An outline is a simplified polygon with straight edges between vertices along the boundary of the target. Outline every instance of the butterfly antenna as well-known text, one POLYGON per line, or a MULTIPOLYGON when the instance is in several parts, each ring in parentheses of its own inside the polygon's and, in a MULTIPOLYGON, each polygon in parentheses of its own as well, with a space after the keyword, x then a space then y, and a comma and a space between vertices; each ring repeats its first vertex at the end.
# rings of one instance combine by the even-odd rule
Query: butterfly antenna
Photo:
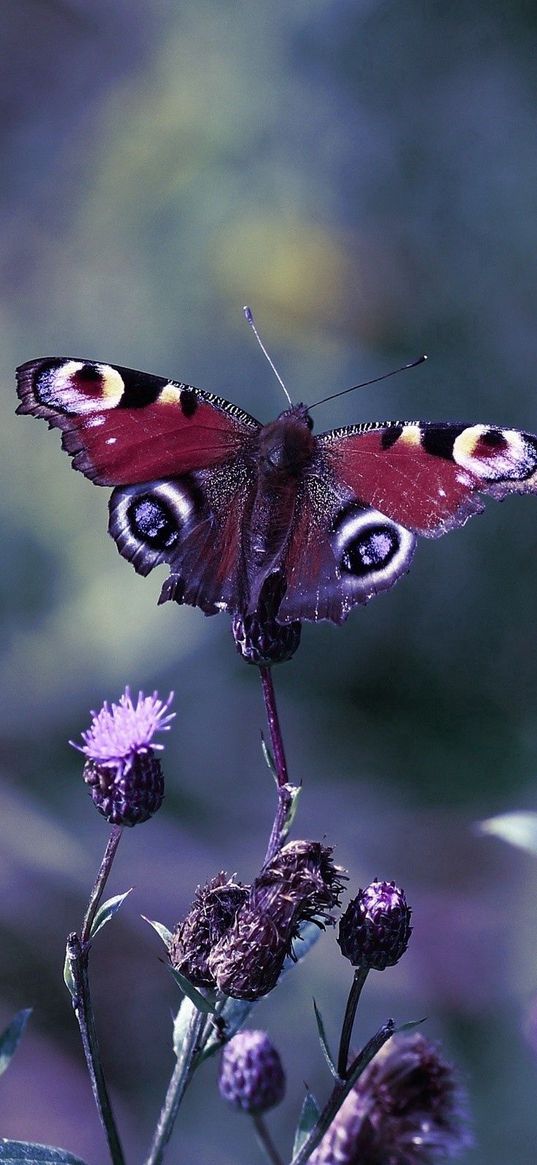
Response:
POLYGON ((290 396, 281 376, 280 375, 268 353, 258 333, 252 311, 249 306, 244 306, 243 311, 246 319, 252 330, 261 349, 279 382, 285 394, 290 405, 292 406, 292 402, 290 396))
POLYGON ((424 354, 418 358, 398 368, 366 381, 326 397, 312 405, 308 406, 308 410, 334 399, 356 390, 357 389, 371 385, 388 378, 401 372, 415 367, 423 363, 429 358, 424 354))

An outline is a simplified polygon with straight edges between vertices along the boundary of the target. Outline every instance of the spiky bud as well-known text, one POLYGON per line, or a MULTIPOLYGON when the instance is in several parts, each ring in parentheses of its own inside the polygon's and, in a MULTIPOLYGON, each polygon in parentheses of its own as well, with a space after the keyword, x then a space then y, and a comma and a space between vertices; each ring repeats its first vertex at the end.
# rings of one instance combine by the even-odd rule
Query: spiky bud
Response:
POLYGON ((310 920, 321 924, 334 921, 329 912, 339 904, 342 887, 343 871, 333 863, 331 849, 313 841, 296 841, 288 844, 265 866, 250 888, 248 897, 237 913, 233 923, 213 949, 207 962, 219 988, 224 994, 255 1001, 271 991, 276 984, 286 957, 291 953, 293 939, 297 938, 301 923, 310 920))
POLYGON ((354 966, 382 970, 397 963, 406 950, 412 929, 410 924, 411 912, 403 890, 398 888, 394 882, 374 881, 352 899, 340 920, 338 942, 343 954, 354 966))
POLYGON ((219 1077, 219 1089, 223 1098, 235 1108, 249 1113, 260 1114, 281 1103, 285 1093, 285 1075, 279 1054, 266 1033, 258 1030, 243 1030, 234 1036, 225 1047, 222 1054, 219 1077))
POLYGON ((83 774, 96 808, 111 824, 133 826, 148 819, 161 807, 164 791, 164 782, 159 758, 154 752, 164 747, 152 740, 157 731, 168 730, 175 713, 168 712, 174 693, 163 702, 156 692, 146 698, 140 691, 136 705, 131 698, 130 691, 127 686, 118 703, 110 706, 106 701, 98 713, 93 712, 90 728, 82 733, 83 745, 69 742, 87 757, 83 774))
POLYGON ((450 1065, 445 1062, 436 1046, 420 1034, 392 1037, 363 1073, 339 1110, 328 1131, 310 1157, 310 1165, 409 1165, 431 1165, 461 1152, 473 1142, 468 1131, 466 1098, 450 1065))
POLYGON ((212 949, 231 925, 239 908, 248 897, 249 888, 234 882, 222 871, 205 885, 197 888, 192 907, 183 921, 177 926, 170 943, 169 954, 172 965, 198 987, 215 988, 216 982, 208 966, 208 958, 212 949))
POLYGON ((285 586, 280 575, 272 573, 263 585, 255 611, 247 614, 236 612, 232 621, 232 632, 237 650, 246 662, 259 666, 268 666, 291 659, 299 646, 301 634, 301 623, 297 621, 285 624, 277 622, 276 613, 285 591, 285 586))

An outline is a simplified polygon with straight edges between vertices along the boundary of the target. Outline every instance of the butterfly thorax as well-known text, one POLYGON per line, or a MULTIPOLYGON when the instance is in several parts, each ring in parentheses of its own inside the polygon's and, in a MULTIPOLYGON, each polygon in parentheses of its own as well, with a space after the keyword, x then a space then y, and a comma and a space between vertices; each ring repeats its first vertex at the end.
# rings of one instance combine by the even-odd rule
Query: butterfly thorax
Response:
POLYGON ((278 479, 285 481, 288 477, 297 478, 311 460, 314 449, 314 439, 311 432, 312 426, 308 411, 304 405, 299 404, 281 413, 278 418, 261 429, 259 436, 260 473, 276 484, 278 479))

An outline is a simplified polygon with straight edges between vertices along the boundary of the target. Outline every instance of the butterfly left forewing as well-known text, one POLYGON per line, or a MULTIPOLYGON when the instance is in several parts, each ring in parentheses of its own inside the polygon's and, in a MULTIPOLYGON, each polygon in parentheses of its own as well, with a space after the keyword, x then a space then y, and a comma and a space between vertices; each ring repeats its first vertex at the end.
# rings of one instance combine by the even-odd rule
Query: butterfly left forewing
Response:
POLYGON ((490 426, 421 422, 394 422, 381 424, 368 423, 322 434, 319 438, 319 445, 333 473, 365 503, 372 505, 388 517, 416 533, 431 537, 439 536, 464 523, 484 508, 480 493, 501 499, 511 492, 537 492, 537 437, 521 431, 490 426))
POLYGON ((18 411, 47 419, 50 427, 62 429, 62 445, 72 457, 74 466, 99 485, 129 485, 182 474, 194 469, 220 464, 233 458, 259 430, 259 423, 255 419, 223 399, 189 385, 118 366, 67 358, 52 358, 28 362, 17 370, 19 405, 18 411))

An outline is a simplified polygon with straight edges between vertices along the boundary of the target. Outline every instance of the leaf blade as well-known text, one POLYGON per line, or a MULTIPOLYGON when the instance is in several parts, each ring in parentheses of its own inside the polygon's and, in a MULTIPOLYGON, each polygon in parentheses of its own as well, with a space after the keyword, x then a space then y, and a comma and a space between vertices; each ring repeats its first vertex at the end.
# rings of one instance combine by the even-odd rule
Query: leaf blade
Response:
POLYGON ((14 1054, 21 1039, 32 1011, 30 1008, 19 1010, 0 1036, 0 1076, 6 1070, 14 1054))
POLYGON ((94 938, 98 931, 103 928, 119 910, 132 891, 132 887, 124 893, 114 896, 103 903, 97 911, 90 930, 90 938, 94 938))
POLYGON ((4 1165, 86 1165, 83 1160, 66 1150, 60 1148, 33 1143, 0 1139, 0 1162, 4 1165))

